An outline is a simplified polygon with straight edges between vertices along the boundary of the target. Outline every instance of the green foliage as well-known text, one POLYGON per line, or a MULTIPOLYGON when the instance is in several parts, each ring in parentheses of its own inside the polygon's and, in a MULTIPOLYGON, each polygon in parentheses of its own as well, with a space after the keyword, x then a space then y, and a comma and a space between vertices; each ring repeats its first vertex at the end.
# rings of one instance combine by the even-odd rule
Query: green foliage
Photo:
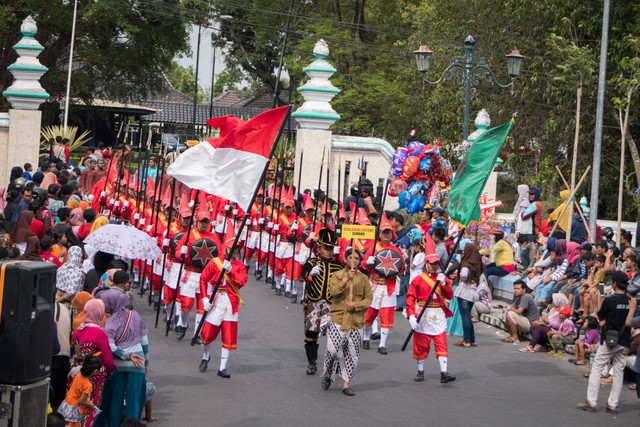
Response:
MULTIPOLYGON (((174 7, 188 3, 190 7, 209 7, 205 0, 164 0, 160 2, 134 2, 126 0, 102 0, 98 1, 78 1, 74 55, 74 64, 71 86, 71 95, 88 101, 96 97, 125 100, 130 99, 141 99, 162 86, 163 80, 162 71, 170 67, 172 59, 178 54, 188 52, 189 17, 184 14, 166 14, 167 6, 174 7)), ((4 1, 0 7, 0 51, 4 53, 0 58, 0 87, 9 87, 13 78, 6 68, 17 59, 12 47, 21 37, 19 30, 22 21, 31 13, 39 27, 36 38, 45 48, 38 58, 49 70, 41 79, 42 86, 55 98, 60 98, 65 94, 74 1, 23 0, 18 2, 4 1)))
POLYGON ((89 131, 85 131, 78 135, 78 128, 74 126, 67 126, 66 130, 65 132, 64 126, 48 126, 41 129, 41 135, 43 139, 41 143, 41 149, 47 149, 49 146, 49 141, 56 138, 58 136, 69 139, 68 149, 71 152, 85 144, 91 140, 90 133, 89 131))
MULTIPOLYGON (((184 67, 174 60, 166 71, 165 74, 167 78, 174 88, 187 95, 193 97, 195 81, 195 72, 193 66, 184 67)), ((209 100, 209 88, 203 88, 198 84, 198 95, 197 93, 198 102, 201 103, 209 100)))

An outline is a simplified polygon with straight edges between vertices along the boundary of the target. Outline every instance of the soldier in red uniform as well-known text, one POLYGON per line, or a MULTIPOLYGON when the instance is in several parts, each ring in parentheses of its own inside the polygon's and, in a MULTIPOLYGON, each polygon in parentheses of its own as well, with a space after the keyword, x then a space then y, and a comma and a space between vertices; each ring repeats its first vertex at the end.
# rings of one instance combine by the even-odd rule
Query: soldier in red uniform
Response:
POLYGON ((264 195, 261 187, 251 208, 250 212, 250 216, 246 225, 246 235, 244 248, 244 263, 247 270, 250 268, 250 262, 256 252, 255 271, 259 271, 259 254, 257 253, 260 237, 260 233, 261 229, 258 222, 262 213, 260 211, 264 201, 264 195))
MULTIPOLYGON (((186 232, 191 214, 191 210, 187 198, 182 198, 177 218, 169 227, 162 242, 162 246, 167 252, 167 259, 165 267, 165 274, 166 280, 163 286, 163 303, 165 306, 167 321, 171 320, 170 317, 171 307, 177 287, 177 278, 181 262, 180 257, 176 258, 171 248, 170 243, 174 239, 176 235, 182 232, 186 232)), ((179 304, 180 300, 176 296, 176 312, 172 313, 175 315, 179 310, 179 304)))
POLYGON ((406 307, 410 325, 415 332, 413 338, 413 357, 418 363, 418 372, 414 380, 420 382, 424 381, 424 360, 428 357, 431 341, 434 341, 436 356, 440 364, 441 377, 440 382, 445 383, 455 381, 455 377, 448 373, 448 351, 446 335, 446 318, 453 316, 446 304, 446 299, 452 299, 454 295, 450 280, 442 273, 438 273, 441 267, 440 260, 436 253, 434 244, 430 236, 425 234, 425 250, 426 272, 414 278, 409 285, 406 298, 406 307), (424 306, 434 286, 438 286, 419 323, 416 318, 424 306))
POLYGON ((222 245, 217 235, 209 231, 210 225, 210 214, 207 206, 201 206, 201 208, 196 214, 196 226, 190 232, 188 231, 182 236, 176 248, 174 255, 177 259, 181 259, 184 264, 182 276, 179 283, 179 291, 180 305, 181 309, 179 315, 180 319, 176 330, 179 341, 184 337, 189 324, 189 315, 192 308, 196 305, 196 320, 194 330, 194 334, 203 311, 202 301, 200 295, 200 276, 203 269, 194 263, 195 259, 191 257, 192 247, 196 249, 196 257, 201 260, 203 264, 209 261, 212 247, 203 247, 195 248, 194 243, 202 239, 208 239, 212 241, 216 248, 218 254, 222 253, 222 245))
POLYGON ((291 303, 297 303, 298 291, 298 286, 297 281, 301 281, 303 286, 303 294, 304 292, 304 281, 302 281, 302 267, 306 261, 310 258, 311 252, 311 248, 304 242, 303 231, 308 227, 309 231, 313 226, 313 221, 315 210, 313 202, 308 194, 304 194, 303 201, 303 214, 298 217, 298 224, 300 232, 297 237, 295 251, 292 274, 287 273, 287 280, 291 281, 291 303))
POLYGON ((275 295, 282 295, 282 287, 285 287, 285 297, 291 297, 290 286, 290 282, 286 280, 288 276, 292 276, 292 262, 291 258, 295 256, 295 243, 302 230, 299 227, 294 209, 295 202, 290 187, 289 190, 282 190, 285 192, 281 201, 283 208, 273 229, 274 234, 279 235, 279 240, 276 247, 275 278, 276 286, 275 295))
MULTIPOLYGON (((210 261, 205 268, 200 276, 200 295, 202 296, 204 309, 208 312, 201 334, 202 340, 204 346, 202 359, 198 368, 202 372, 207 370, 210 359, 210 348, 211 344, 222 330, 222 338, 221 361, 217 375, 226 378, 230 378, 230 374, 225 370, 231 351, 237 349, 237 328, 239 305, 243 303, 239 291, 247 282, 247 271, 242 261, 237 258, 238 251, 237 247, 230 262, 221 255, 210 261), (221 272, 225 272, 212 304, 209 300, 212 291, 221 272)), ((225 256, 232 248, 235 234, 232 230, 225 236, 225 256)))
POLYGON ((378 349, 378 353, 387 355, 386 342, 389 332, 393 328, 394 318, 394 313, 396 305, 396 296, 394 292, 396 281, 396 277, 385 278, 379 275, 373 268, 376 261, 375 255, 380 251, 384 249, 388 249, 398 253, 401 261, 401 268, 396 274, 402 274, 405 268, 404 261, 401 252, 391 241, 393 234, 393 228, 383 211, 379 230, 380 238, 374 249, 363 262, 361 266, 364 270, 371 270, 369 280, 372 287, 373 295, 373 299, 370 307, 366 310, 365 317, 363 348, 369 350, 372 327, 375 319, 380 315, 380 324, 381 328, 380 337, 380 343, 378 349))

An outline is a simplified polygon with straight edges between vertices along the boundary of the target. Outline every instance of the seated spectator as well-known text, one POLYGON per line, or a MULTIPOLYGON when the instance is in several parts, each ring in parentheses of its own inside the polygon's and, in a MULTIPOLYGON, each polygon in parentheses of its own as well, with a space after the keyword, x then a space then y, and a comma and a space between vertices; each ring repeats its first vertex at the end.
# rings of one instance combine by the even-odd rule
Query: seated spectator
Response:
POLYGON ((586 365, 588 355, 596 351, 600 341, 600 335, 598 331, 599 325, 596 318, 592 316, 587 316, 585 324, 585 335, 580 339, 576 341, 575 352, 575 358, 570 358, 569 362, 578 365, 586 365))
POLYGON ((547 354, 555 356, 566 356, 565 346, 574 343, 577 337, 577 330, 574 323, 571 319, 572 311, 570 307, 565 305, 558 309, 559 317, 561 322, 559 330, 550 330, 548 333, 550 343, 552 350, 547 354))
POLYGON ((552 296, 552 304, 543 311, 539 319, 532 322, 531 327, 529 331, 531 336, 530 343, 525 347, 518 349, 522 352, 530 352, 547 351, 547 347, 550 343, 548 333, 552 330, 559 330, 561 323, 558 311, 557 310, 568 302, 567 298, 562 293, 557 293, 552 296))
MULTIPOLYGON (((512 273, 515 269, 515 263, 513 253, 511 246, 504 238, 504 232, 500 229, 495 229, 493 233, 495 239, 495 243, 492 250, 494 254, 495 263, 489 264, 484 271, 484 275, 488 281, 490 276, 497 276, 502 277, 512 273)), ((482 250, 481 255, 489 255, 486 250, 482 250)))
POLYGON ((597 255, 594 260, 594 265, 591 269, 586 279, 582 281, 582 288, 578 292, 578 296, 580 298, 580 309, 577 311, 581 311, 586 314, 596 313, 600 308, 600 283, 604 283, 606 279, 605 276, 606 272, 605 265, 606 257, 603 255, 597 255))
POLYGON ((580 309, 580 301, 578 297, 578 294, 589 274, 589 271, 594 267, 595 261, 595 256, 591 253, 586 253, 581 256, 572 269, 566 284, 561 290, 569 299, 569 305, 572 309, 577 308, 579 312, 584 312, 584 308, 580 309), (574 301, 576 302, 577 307, 574 306, 574 301))
POLYGON ((538 309, 532 297, 526 293, 526 287, 522 282, 517 282, 513 285, 515 300, 513 307, 507 310, 505 321, 505 326, 510 336, 502 339, 502 342, 520 344, 518 332, 527 333, 531 326, 531 322, 539 319, 539 314, 538 309))
POLYGON ((476 323, 479 322, 479 314, 488 314, 491 312, 492 304, 492 296, 487 282, 485 278, 481 275, 480 279, 480 283, 478 285, 478 294, 479 300, 475 302, 471 310, 472 322, 476 323))

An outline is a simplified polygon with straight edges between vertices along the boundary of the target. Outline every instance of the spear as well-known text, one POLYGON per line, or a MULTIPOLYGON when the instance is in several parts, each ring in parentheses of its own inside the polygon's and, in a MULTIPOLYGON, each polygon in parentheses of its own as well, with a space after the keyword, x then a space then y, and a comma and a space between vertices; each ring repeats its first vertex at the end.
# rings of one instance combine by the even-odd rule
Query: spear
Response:
MULTIPOLYGON (((173 213, 175 209, 173 206, 174 197, 175 193, 176 179, 173 177, 171 188, 171 192, 168 209, 169 213, 167 221, 167 225, 166 236, 163 237, 163 260, 161 274, 161 278, 160 283, 163 284, 166 265, 167 256, 168 248, 170 247, 169 242, 169 238, 171 229, 172 219, 173 213)), ((158 326, 160 309, 160 300, 157 301, 156 307, 156 311, 155 328, 159 327, 158 326)))
MULTIPOLYGON (((106 205, 106 190, 108 182, 109 175, 111 170, 112 163, 115 156, 115 152, 114 152, 109 159, 109 163, 105 176, 105 182, 100 197, 101 197, 100 206, 102 212, 103 205, 106 205)), ((117 143, 120 137, 124 123, 125 122, 121 122, 119 131, 118 132, 116 142, 116 146, 117 148, 117 143)))
MULTIPOLYGON (((279 168, 279 162, 276 158, 276 164, 274 180, 273 187, 273 193, 271 199, 271 210, 270 214, 271 216, 270 221, 273 219, 275 207, 276 196, 276 192, 277 180, 279 168)), ((265 262, 265 281, 268 281, 269 273, 269 256, 271 252, 271 238, 270 233, 268 230, 267 232, 269 235, 269 240, 267 243, 267 258, 265 262)))
MULTIPOLYGON (((230 261, 232 257, 246 223, 250 215, 250 210, 247 210, 240 225, 239 231, 236 234, 234 241, 230 250, 225 257, 226 261, 230 261)), ((194 346, 206 319, 208 314, 208 310, 205 310, 191 341, 191 346, 194 346)), ((221 271, 209 297, 209 302, 212 303, 219 288, 224 275, 224 271, 221 271)), ((283 124, 280 128, 274 142, 269 155, 269 160, 270 160, 273 155, 284 129, 284 121, 283 124)), ((260 187, 260 180, 259 180, 248 206, 252 206, 260 187)), ((263 178, 265 176, 270 161, 266 161, 262 174, 263 178)), ((286 114, 289 115, 291 111, 291 107, 289 107, 286 114)))
MULTIPOLYGON (((171 306, 170 312, 166 323, 165 336, 168 336, 169 331, 173 314, 175 310, 176 298, 179 292, 180 288, 180 282, 185 263, 186 253, 182 253, 182 248, 180 248, 180 256, 181 262, 177 278, 176 285, 176 289, 173 296, 171 306)), ((200 190, 197 189, 188 226, 186 234, 186 245, 188 250, 189 242, 195 215, 196 207, 199 194, 200 190)))
MULTIPOLYGON (((325 227, 327 226, 326 221, 326 215, 328 211, 329 207, 329 199, 330 169, 330 162, 328 162, 327 165, 327 172, 326 170, 327 178, 327 190, 325 194, 325 204, 324 208, 323 222, 325 227)), ((329 154, 329 158, 330 160, 330 156, 329 154)))
MULTIPOLYGON (((274 228, 278 224, 280 216, 281 210, 282 192, 283 194, 284 182, 285 158, 283 154, 282 165, 281 169, 282 171, 282 178, 280 182, 278 198, 278 202, 277 213, 275 217, 275 221, 274 228)), ((274 275, 273 280, 274 278, 274 286, 275 284, 275 270, 276 258, 275 254, 277 249, 278 239, 278 233, 275 233, 274 238, 274 253, 273 260, 272 271, 274 275)))
MULTIPOLYGON (((341 152, 339 152, 338 176, 337 191, 338 215, 339 217, 339 213, 341 198, 341 152)), ((346 212, 346 207, 345 210, 346 212)))
MULTIPOLYGON (((153 230, 152 235, 155 237, 157 233, 157 227, 159 220, 158 216, 159 204, 157 200, 158 195, 162 196, 164 181, 165 167, 164 162, 161 158, 158 163, 160 169, 160 173, 157 177, 157 185, 154 186, 154 192, 152 202, 152 210, 150 219, 151 223, 147 225, 147 231, 153 223, 153 230)), ((153 283, 153 272, 155 260, 152 260, 151 265, 151 271, 149 279, 150 286, 149 289, 149 305, 151 304, 153 289, 152 285, 153 283)), ((141 297, 144 293, 144 289, 142 286, 141 297)), ((145 259, 145 272, 146 274, 146 265, 147 261, 145 259)))
MULTIPOLYGON (((254 277, 257 276, 260 266, 260 253, 262 250, 262 241, 263 227, 258 224, 259 232, 259 240, 257 250, 255 251, 256 263, 257 268, 254 272, 254 277)), ((260 219, 264 212, 264 206, 266 197, 264 193, 266 189, 266 180, 263 176, 262 184, 263 192, 263 196, 261 204, 261 207, 259 211, 256 215, 258 222, 260 219)))
MULTIPOLYGON (((295 270, 296 247, 298 243, 296 237, 293 243, 293 253, 291 267, 291 284, 293 289, 294 283, 294 277, 293 273, 295 270)), ((304 153, 304 149, 301 149, 299 168, 299 171, 297 191, 299 194, 300 190, 302 173, 302 162, 304 153)), ((296 287, 296 293, 297 291, 297 284, 296 287)), ((293 206, 296 206, 295 202, 293 206)))

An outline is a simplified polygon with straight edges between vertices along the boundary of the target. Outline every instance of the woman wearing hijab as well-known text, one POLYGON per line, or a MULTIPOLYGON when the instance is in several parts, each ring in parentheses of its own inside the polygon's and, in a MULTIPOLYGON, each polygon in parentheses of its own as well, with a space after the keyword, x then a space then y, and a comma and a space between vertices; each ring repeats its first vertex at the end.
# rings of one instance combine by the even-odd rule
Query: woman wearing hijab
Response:
POLYGON ((557 255, 556 260, 556 264, 557 266, 553 273, 545 280, 545 283, 554 283, 547 295, 545 299, 546 303, 551 303, 552 295, 555 293, 559 292, 560 288, 564 285, 571 267, 569 263, 568 255, 567 251, 570 246, 572 249, 574 244, 578 246, 576 243, 568 244, 565 239, 557 239, 555 245, 555 251, 557 255))
POLYGON ((72 308, 71 303, 75 295, 82 291, 84 282, 85 274, 81 268, 83 261, 83 250, 78 246, 73 246, 68 249, 66 262, 57 270, 56 283, 57 292, 56 295, 56 301, 65 304, 68 308, 72 308))
POLYGON ((94 221, 89 234, 93 233, 95 231, 105 225, 109 224, 109 220, 106 216, 102 215, 99 215, 94 221))
POLYGON ((34 236, 34 234, 31 228, 31 224, 34 218, 34 213, 29 210, 24 210, 18 215, 18 219, 15 224, 10 234, 10 237, 12 241, 20 251, 20 255, 24 254, 29 237, 34 236))
MULTIPOLYGON (((87 302, 95 298, 89 293, 84 291, 79 293, 72 299, 72 305, 78 313, 73 319, 72 326, 72 334, 75 334, 76 331, 84 321, 84 309, 87 302)), ((106 319, 102 319, 99 323, 101 327, 106 319)))
MULTIPOLYGON (((107 335, 100 325, 105 313, 105 305, 101 300, 95 299, 90 299, 84 304, 83 319, 77 330, 73 335, 72 340, 72 344, 76 350, 73 358, 72 367, 67 380, 67 390, 69 389, 75 376, 79 372, 86 357, 99 355, 103 365, 99 371, 89 378, 93 387, 93 392, 92 401, 96 407, 100 407, 104 386, 109 372, 113 372, 116 368, 114 362, 107 335)), ((94 424, 95 420, 93 412, 87 418, 84 425, 90 427, 94 424)))
POLYGON ((37 236, 32 236, 28 238, 26 248, 24 254, 20 258, 21 260, 34 261, 44 261, 40 255, 40 241, 37 236))
POLYGON ((530 204, 520 215, 523 220, 530 220, 532 223, 532 233, 537 236, 541 232, 542 220, 541 188, 536 186, 529 189, 529 198, 530 204))
POLYGON ((71 226, 73 234, 78 236, 78 231, 85 221, 84 222, 83 210, 79 207, 75 207, 71 212, 69 218, 69 222, 71 226))
POLYGON ((514 217, 514 221, 516 225, 516 231, 517 235, 531 235, 533 231, 532 222, 528 220, 523 220, 522 216, 521 214, 526 211, 530 204, 529 197, 529 186, 522 184, 517 186, 518 197, 514 209, 513 213, 514 217))
POLYGON ((145 370, 148 366, 148 346, 147 329, 140 315, 135 311, 126 309, 127 298, 121 290, 112 289, 102 293, 101 298, 110 316, 105 323, 104 329, 109 339, 109 345, 115 357, 114 359, 117 369, 113 374, 106 388, 101 408, 103 412, 99 415, 104 417, 105 425, 119 426, 123 418, 133 418, 140 420, 146 397, 146 379, 145 370), (123 404, 126 398, 126 406, 123 404))
POLYGON ((110 264, 114 258, 112 254, 110 254, 100 251, 98 251, 93 258, 93 262, 94 268, 88 272, 85 279, 84 290, 91 293, 95 295, 94 290, 99 286, 102 276, 106 273, 110 266, 110 264))
POLYGON ((457 298, 458 306, 462 322, 463 332, 463 340, 454 345, 468 347, 477 346, 474 328, 471 316, 471 311, 475 302, 479 300, 478 286, 482 272, 482 260, 479 251, 474 243, 468 242, 464 247, 462 258, 460 262, 460 273, 458 285, 454 293, 457 298))
MULTIPOLYGON (((572 270, 575 263, 580 257, 579 244, 575 242, 565 242, 566 252, 562 263, 559 268, 565 267, 563 272, 561 276, 557 276, 556 283, 552 290, 552 294, 560 292, 564 285, 566 285, 572 270)), ((549 297, 547 302, 552 302, 549 297)))
POLYGON ((561 203, 548 217, 548 226, 551 227, 557 223, 557 226, 552 236, 561 239, 565 239, 569 222, 572 216, 572 209, 567 208, 567 204, 571 203, 568 199, 571 194, 569 190, 560 191, 561 203))

